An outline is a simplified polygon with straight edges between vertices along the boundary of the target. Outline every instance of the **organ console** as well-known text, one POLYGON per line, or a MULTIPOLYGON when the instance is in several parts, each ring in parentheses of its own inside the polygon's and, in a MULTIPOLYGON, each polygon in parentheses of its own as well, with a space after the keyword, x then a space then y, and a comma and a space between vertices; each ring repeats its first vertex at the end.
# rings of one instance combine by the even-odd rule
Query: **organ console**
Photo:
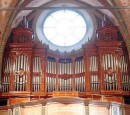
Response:
POLYGON ((94 40, 90 40, 85 44, 83 44, 81 50, 76 52, 73 51, 69 53, 65 52, 60 54, 58 51, 50 51, 48 46, 46 44, 42 43, 37 39, 32 37, 33 33, 32 29, 23 26, 17 28, 12 31, 13 35, 13 41, 7 43, 5 50, 3 59, 2 80, 2 90, 1 97, 5 97, 11 100, 11 98, 16 97, 26 96, 32 99, 46 98, 56 96, 73 96, 87 98, 96 99, 100 99, 104 95, 106 99, 112 101, 123 102, 123 96, 130 95, 130 82, 129 63, 128 54, 125 46, 123 40, 120 40, 118 34, 118 30, 117 28, 107 24, 101 28, 97 29, 97 36, 94 40), (116 95, 119 98, 115 98, 116 95))

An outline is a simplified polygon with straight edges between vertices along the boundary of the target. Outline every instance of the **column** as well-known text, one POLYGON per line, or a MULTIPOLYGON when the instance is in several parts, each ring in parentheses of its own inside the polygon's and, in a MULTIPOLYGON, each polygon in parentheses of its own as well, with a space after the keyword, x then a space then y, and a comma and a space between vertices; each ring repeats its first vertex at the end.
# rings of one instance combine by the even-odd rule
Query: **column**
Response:
POLYGON ((59 59, 58 57, 54 58, 56 59, 56 90, 57 92, 59 87, 58 78, 58 73, 59 65, 58 67, 59 59))
POLYGON ((41 58, 41 66, 42 72, 41 79, 41 83, 40 87, 41 89, 40 88, 41 92, 45 92, 46 88, 46 65, 47 59, 44 53, 41 58))
POLYGON ((98 57, 99 61, 98 68, 98 72, 100 80, 100 91, 103 90, 104 90, 104 80, 103 67, 101 66, 103 66, 102 62, 103 58, 102 60, 102 55, 99 51, 98 57))
POLYGON ((28 65, 29 63, 29 70, 27 72, 27 78, 26 87, 26 91, 31 92, 32 83, 31 85, 32 77, 32 54, 29 53, 28 55, 29 61, 28 65))
POLYGON ((12 65, 12 67, 10 75, 10 84, 9 91, 14 91, 15 90, 14 83, 15 83, 14 80, 15 71, 13 70, 15 70, 15 66, 16 54, 12 52, 10 53, 12 53, 10 57, 11 57, 12 65))
POLYGON ((118 54, 116 55, 117 61, 117 65, 116 63, 117 67, 116 66, 117 70, 117 73, 116 71, 117 77, 118 89, 120 91, 122 90, 122 86, 121 82, 122 84, 121 79, 121 74, 119 65, 120 59, 120 55, 118 54))
POLYGON ((75 91, 76 90, 75 81, 75 57, 73 57, 72 60, 72 73, 73 71, 72 78, 72 91, 75 91))
POLYGON ((91 87, 90 84, 91 86, 90 81, 90 76, 89 67, 90 63, 88 62, 90 62, 89 57, 90 57, 88 52, 85 52, 84 56, 85 66, 85 78, 86 88, 86 92, 90 92, 91 91, 91 87))

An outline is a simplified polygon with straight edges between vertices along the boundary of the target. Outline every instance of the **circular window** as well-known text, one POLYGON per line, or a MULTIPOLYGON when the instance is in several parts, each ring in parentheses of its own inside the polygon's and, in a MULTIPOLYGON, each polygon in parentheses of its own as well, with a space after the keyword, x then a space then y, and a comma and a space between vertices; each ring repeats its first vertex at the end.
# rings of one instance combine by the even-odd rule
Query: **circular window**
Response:
POLYGON ((43 24, 43 32, 46 38, 50 42, 58 46, 71 46, 81 41, 84 37, 86 33, 87 29, 86 23, 83 17, 78 13, 74 11, 65 9, 64 10, 60 10, 50 13, 46 18, 43 24))
MULTIPOLYGON (((40 10, 36 13, 34 21, 34 26, 36 30, 36 38, 37 38, 43 43, 44 43, 49 46, 49 49, 53 51, 68 52, 79 50, 81 49, 83 44, 87 43, 89 39, 91 39, 95 38, 95 31, 93 31, 97 28, 96 23, 95 16, 91 10, 77 9, 67 9, 63 8, 58 10, 59 9, 51 10, 53 9, 45 10, 40 10)), ((55 5, 55 3, 50 5, 52 7, 66 6, 71 7, 78 7, 82 4, 77 4, 77 1, 75 5, 75 3, 59 3, 55 5)))

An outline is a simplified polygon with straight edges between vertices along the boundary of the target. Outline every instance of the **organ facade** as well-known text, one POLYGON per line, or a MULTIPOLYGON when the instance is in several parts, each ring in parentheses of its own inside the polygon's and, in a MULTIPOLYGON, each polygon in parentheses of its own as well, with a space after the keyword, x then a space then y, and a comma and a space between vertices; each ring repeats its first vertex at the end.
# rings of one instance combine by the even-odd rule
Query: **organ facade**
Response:
MULTIPOLYGON (((84 99, 88 99, 89 101, 96 100, 101 100, 113 101, 119 103, 124 103, 124 97, 130 95, 130 85, 129 60, 127 50, 123 41, 119 37, 119 32, 117 27, 105 23, 103 27, 97 29, 96 33, 96 38, 93 40, 89 40, 87 43, 83 44, 81 50, 69 52, 50 51, 49 46, 43 43, 34 37, 32 29, 22 26, 17 28, 12 31, 13 35, 12 40, 9 41, 6 46, 3 59, 2 80, 2 91, 0 97, 8 99, 8 105, 11 105, 22 102, 27 102, 35 100, 44 99, 55 97, 75 97, 84 99)), ((87 102, 84 100, 85 105, 87 106, 87 102)))

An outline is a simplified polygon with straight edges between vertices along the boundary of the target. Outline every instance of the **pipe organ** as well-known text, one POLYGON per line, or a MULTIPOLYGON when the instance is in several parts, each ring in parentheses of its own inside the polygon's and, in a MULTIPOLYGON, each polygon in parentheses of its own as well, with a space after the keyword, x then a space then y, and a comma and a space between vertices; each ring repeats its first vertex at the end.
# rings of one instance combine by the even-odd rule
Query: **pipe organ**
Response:
POLYGON ((41 69, 42 65, 41 67, 41 61, 40 57, 34 57, 33 60, 33 72, 32 85, 32 91, 35 92, 40 92, 41 87, 40 89, 41 86, 40 83, 41 85, 41 79, 42 75, 41 77, 42 73, 42 70, 41 72, 42 68, 41 69))
POLYGON ((3 60, 3 66, 4 64, 3 69, 3 76, 4 74, 2 81, 2 91, 6 93, 7 92, 9 92, 10 80, 10 76, 12 69, 13 65, 12 67, 12 63, 11 58, 7 57, 6 56, 3 60))
POLYGON ((41 42, 37 39, 32 38, 33 34, 32 30, 28 28, 24 27, 20 27, 13 30, 13 42, 8 42, 5 51, 3 59, 2 80, 2 95, 10 96, 14 96, 13 94, 15 91, 15 96, 19 96, 24 95, 34 98, 41 96, 42 97, 50 97, 55 94, 59 96, 67 96, 90 97, 95 94, 102 95, 118 95, 122 100, 122 95, 130 95, 129 90, 130 92, 130 88, 129 63, 128 54, 123 41, 119 41, 118 36, 118 29, 109 25, 104 25, 104 27, 97 29, 97 36, 94 40, 90 40, 85 44, 82 47, 80 51, 67 53, 65 52, 61 54, 57 51, 50 51, 47 45, 41 42))
POLYGON ((28 83, 27 78, 27 73, 29 70, 29 60, 28 56, 24 55, 20 55, 16 56, 15 62, 14 65, 15 65, 14 70, 14 85, 15 91, 26 91, 27 89, 26 90, 27 86, 27 81, 28 83))
POLYGON ((97 73, 98 71, 98 57, 96 56, 91 56, 90 59, 90 64, 89 68, 90 74, 90 79, 91 83, 90 81, 91 85, 91 91, 95 91, 93 92, 99 91, 99 77, 97 73))
POLYGON ((51 58, 53 59, 49 58, 47 60, 46 73, 46 90, 47 92, 51 92, 56 91, 56 84, 58 79, 57 79, 56 75, 56 71, 57 67, 56 68, 56 63, 55 59, 51 58))
POLYGON ((117 77, 116 70, 117 60, 114 55, 110 54, 104 54, 103 57, 103 68, 105 72, 104 74, 104 78, 105 90, 118 90, 117 77))
POLYGON ((122 90, 125 91, 130 91, 130 82, 129 73, 127 72, 129 72, 128 68, 128 64, 129 62, 127 56, 128 55, 121 55, 119 61, 120 70, 121 74, 120 72, 121 76, 122 90))
POLYGON ((75 81, 76 91, 83 92, 85 91, 85 67, 84 69, 85 65, 84 67, 84 61, 82 57, 81 59, 77 59, 75 62, 75 81))
POLYGON ((72 68, 73 63, 71 59, 60 59, 58 63, 58 69, 59 67, 58 72, 59 76, 58 77, 58 86, 59 84, 58 90, 61 91, 72 91, 72 86, 74 78, 72 76, 73 71, 72 68))
POLYGON ((57 61, 54 59, 50 57, 49 56, 47 60, 46 71, 46 90, 47 92, 60 91, 71 91, 76 90, 74 91, 84 92, 85 90, 85 78, 84 63, 83 58, 79 59, 81 58, 74 60, 76 61, 72 61, 72 59, 59 59, 59 61, 57 61), (57 75, 58 73, 58 77, 57 75))

